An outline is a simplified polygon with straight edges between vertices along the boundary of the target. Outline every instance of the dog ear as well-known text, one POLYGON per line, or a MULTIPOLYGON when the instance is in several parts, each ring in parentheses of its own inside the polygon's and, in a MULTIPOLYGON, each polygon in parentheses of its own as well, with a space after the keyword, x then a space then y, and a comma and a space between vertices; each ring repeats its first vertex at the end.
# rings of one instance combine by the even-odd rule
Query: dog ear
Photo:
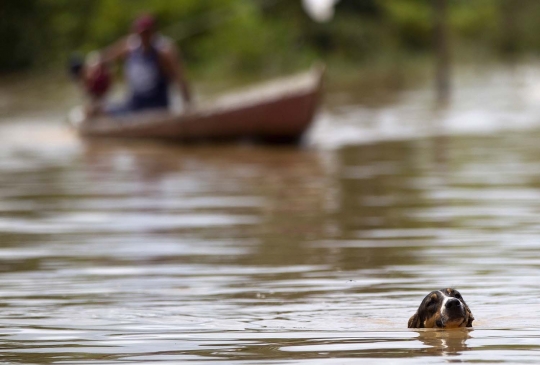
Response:
POLYGON ((467 304, 464 301, 463 303, 468 316, 468 321, 467 319, 466 327, 472 327, 472 323, 475 319, 474 316, 471 311, 467 304))
POLYGON ((467 306, 467 311, 469 316, 467 317, 469 317, 467 322, 466 327, 472 327, 472 323, 475 319, 472 313, 468 307, 467 306))
POLYGON ((408 324, 408 328, 424 328, 423 322, 418 314, 418 312, 417 312, 409 319, 408 324))

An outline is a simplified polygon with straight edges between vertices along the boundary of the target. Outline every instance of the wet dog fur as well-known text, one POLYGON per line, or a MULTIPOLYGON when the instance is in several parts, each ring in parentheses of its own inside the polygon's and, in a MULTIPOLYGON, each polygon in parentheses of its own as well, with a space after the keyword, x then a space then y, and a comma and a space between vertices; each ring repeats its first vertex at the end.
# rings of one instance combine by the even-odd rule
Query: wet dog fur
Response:
POLYGON ((408 321, 408 328, 436 328, 447 329, 454 328, 471 327, 474 320, 474 316, 461 295, 457 290, 451 288, 441 289, 442 290, 433 291, 424 298, 417 311, 408 321))

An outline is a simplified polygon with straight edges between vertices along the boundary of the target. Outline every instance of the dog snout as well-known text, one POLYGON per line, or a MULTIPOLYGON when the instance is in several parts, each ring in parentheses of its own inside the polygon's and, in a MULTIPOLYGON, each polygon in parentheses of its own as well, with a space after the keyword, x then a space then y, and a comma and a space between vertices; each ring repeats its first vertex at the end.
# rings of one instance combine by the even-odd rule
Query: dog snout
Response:
POLYGON ((453 298, 455 299, 449 299, 446 303, 446 305, 445 305, 447 309, 452 310, 450 309, 455 309, 461 307, 461 302, 457 299, 453 298))

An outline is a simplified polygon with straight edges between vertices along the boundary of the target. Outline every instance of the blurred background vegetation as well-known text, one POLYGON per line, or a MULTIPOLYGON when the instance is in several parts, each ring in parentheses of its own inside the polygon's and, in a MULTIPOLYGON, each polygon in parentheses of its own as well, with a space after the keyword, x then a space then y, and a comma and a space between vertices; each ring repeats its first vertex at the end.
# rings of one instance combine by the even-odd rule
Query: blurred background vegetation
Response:
MULTIPOLYGON (((133 18, 143 12, 152 12, 158 17, 163 33, 175 39, 181 48, 190 71, 201 74, 231 73, 235 74, 248 73, 273 74, 309 65, 314 59, 322 59, 331 64, 344 65, 356 65, 368 62, 392 62, 397 58, 416 57, 431 53, 433 34, 433 12, 431 0, 342 0, 337 5, 335 18, 327 23, 314 23, 305 13, 299 0, 3 0, 0 3, 0 72, 57 67, 63 66, 69 53, 76 51, 87 52, 107 45, 128 32, 133 18)), ((531 54, 540 50, 540 0, 450 0, 448 17, 454 55, 487 54, 491 56, 531 54)))

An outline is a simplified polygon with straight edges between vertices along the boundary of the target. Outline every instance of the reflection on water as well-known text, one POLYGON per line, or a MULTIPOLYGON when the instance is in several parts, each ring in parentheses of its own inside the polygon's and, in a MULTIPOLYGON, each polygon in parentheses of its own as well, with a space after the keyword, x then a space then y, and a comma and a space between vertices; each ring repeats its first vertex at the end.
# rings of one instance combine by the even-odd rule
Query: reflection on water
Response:
POLYGON ((498 132, 477 136, 453 135, 384 141, 333 149, 233 146, 178 146, 110 141, 79 141, 58 124, 16 124, 9 121, 0 124, 0 349, 5 363, 151 363, 208 362, 344 364, 385 360, 400 364, 465 363, 535 363, 540 346, 539 286, 535 283, 540 269, 538 212, 540 208, 539 129, 498 132), (462 291, 477 320, 473 330, 407 330, 407 321, 429 291, 452 285, 462 291))
POLYGON ((470 335, 471 329, 464 329, 462 330, 443 331, 419 330, 419 334, 418 339, 427 347, 421 351, 427 354, 451 356, 458 356, 469 349, 466 342, 472 337, 470 335))

